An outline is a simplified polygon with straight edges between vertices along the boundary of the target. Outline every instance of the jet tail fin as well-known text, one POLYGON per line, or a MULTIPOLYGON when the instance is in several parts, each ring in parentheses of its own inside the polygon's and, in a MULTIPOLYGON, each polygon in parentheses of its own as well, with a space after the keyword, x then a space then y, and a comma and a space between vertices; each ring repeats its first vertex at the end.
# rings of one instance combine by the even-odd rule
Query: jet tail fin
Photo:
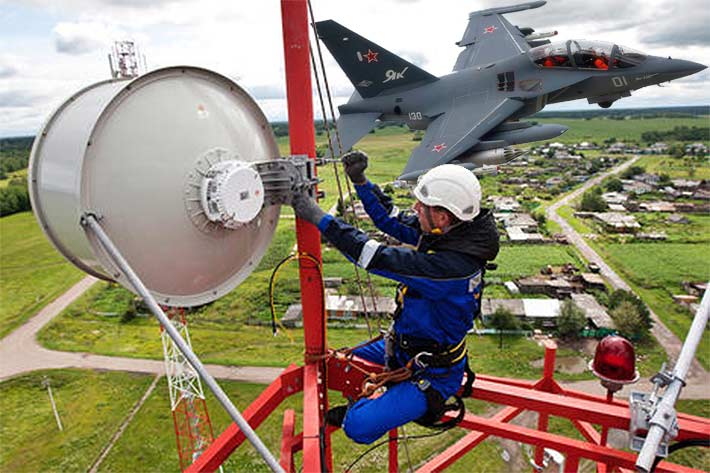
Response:
POLYGON ((373 97, 388 89, 417 83, 435 82, 438 78, 374 43, 362 37, 332 20, 327 20, 316 23, 319 38, 322 40, 363 99, 373 97))
MULTIPOLYGON (((337 121, 338 136, 331 130, 331 144, 336 158, 340 156, 351 149, 360 139, 374 128, 376 121, 381 114, 377 112, 371 113, 363 113, 341 114, 337 121)), ((331 158, 329 149, 325 156, 331 158)))

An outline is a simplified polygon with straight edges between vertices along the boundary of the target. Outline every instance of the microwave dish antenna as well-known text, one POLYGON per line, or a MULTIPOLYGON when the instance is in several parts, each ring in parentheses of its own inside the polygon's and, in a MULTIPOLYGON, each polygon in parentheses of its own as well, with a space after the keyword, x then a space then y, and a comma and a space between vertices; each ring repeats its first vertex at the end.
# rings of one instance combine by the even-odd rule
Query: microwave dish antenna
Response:
POLYGON ((33 209, 43 231, 61 254, 83 271, 106 280, 113 280, 136 292, 99 244, 79 225, 83 214, 95 214, 105 231, 160 304, 187 307, 210 303, 232 290, 256 268, 272 238, 280 215, 279 205, 264 205, 264 182, 256 168, 279 158, 279 151, 267 119, 252 98, 234 82, 214 72, 194 67, 171 67, 150 72, 132 80, 110 80, 91 85, 69 98, 52 114, 39 134, 30 157, 30 191, 33 209))

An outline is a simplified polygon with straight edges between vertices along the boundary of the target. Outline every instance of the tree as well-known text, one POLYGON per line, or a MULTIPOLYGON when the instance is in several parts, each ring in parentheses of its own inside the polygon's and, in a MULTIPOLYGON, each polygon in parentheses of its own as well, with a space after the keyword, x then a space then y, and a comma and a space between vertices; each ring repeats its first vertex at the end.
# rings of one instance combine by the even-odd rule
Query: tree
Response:
POLYGON ((577 306, 572 299, 566 299, 561 305, 557 322, 558 332, 561 338, 566 338, 575 339, 579 337, 581 331, 585 328, 587 321, 584 311, 577 306))
POLYGON ((634 165, 627 169, 622 173, 622 177, 626 179, 628 179, 636 175, 641 174, 645 172, 645 170, 643 167, 634 165))
POLYGON ((606 184, 606 190, 609 192, 621 192, 623 189, 623 183, 617 178, 611 178, 606 184))
POLYGON ((648 331, 644 323, 640 313, 636 305, 629 300, 624 300, 611 311, 610 314, 619 332, 624 336, 633 340, 638 340, 646 338, 648 331))
POLYGON ((602 197, 596 191, 591 190, 584 193, 580 205, 580 209, 584 211, 598 212, 602 212, 608 208, 602 197))
POLYGON ((610 310, 614 310, 623 302, 629 302, 636 307, 637 310, 643 324, 646 333, 652 328, 653 322, 648 308, 640 298, 628 291, 618 289, 611 294, 609 298, 609 302, 608 306, 610 310))
POLYGON ((515 330, 519 328, 519 323, 517 318, 513 315, 511 311, 503 307, 498 307, 492 315, 491 314, 489 325, 499 331, 500 338, 499 339, 499 349, 502 349, 503 343, 503 330, 515 330))

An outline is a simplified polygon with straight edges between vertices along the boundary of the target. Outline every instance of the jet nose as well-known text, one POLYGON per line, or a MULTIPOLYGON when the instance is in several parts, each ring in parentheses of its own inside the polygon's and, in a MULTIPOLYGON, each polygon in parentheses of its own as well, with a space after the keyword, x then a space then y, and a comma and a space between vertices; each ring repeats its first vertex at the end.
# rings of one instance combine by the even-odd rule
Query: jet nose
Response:
POLYGON ((683 60, 673 60, 673 69, 671 72, 677 73, 681 73, 685 76, 686 75, 691 75, 701 71, 707 68, 707 66, 697 63, 691 61, 683 60))

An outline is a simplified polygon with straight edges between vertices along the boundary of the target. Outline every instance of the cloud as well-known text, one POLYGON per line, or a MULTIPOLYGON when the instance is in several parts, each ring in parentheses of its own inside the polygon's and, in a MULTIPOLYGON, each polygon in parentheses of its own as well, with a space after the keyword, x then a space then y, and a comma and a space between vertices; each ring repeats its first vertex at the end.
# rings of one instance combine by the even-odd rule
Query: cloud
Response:
POLYGON ((38 94, 27 90, 8 90, 0 92, 0 109, 5 108, 14 108, 33 107, 42 102, 46 98, 38 94))
POLYGON ((19 73, 18 72, 18 71, 13 65, 9 64, 4 64, 0 61, 0 78, 8 78, 14 76, 19 73))
POLYGON ((55 37, 55 45, 57 52, 74 55, 86 54, 105 47, 110 44, 112 31, 114 29, 104 24, 96 22, 77 23, 63 22, 57 24, 53 30, 55 37))
MULTIPOLYGON (((506 14, 506 18, 514 25, 523 26, 529 26, 539 31, 550 29, 554 30, 561 26, 593 23, 596 28, 606 28, 610 25, 618 24, 627 21, 631 18, 639 18, 639 12, 644 10, 644 4, 638 0, 629 0, 622 2, 615 0, 596 0, 592 2, 585 0, 549 1, 547 5, 535 9, 506 14)), ((496 0, 486 0, 471 11, 501 6, 501 2, 496 0)))
POLYGON ((682 47, 683 46, 707 46, 710 42, 710 30, 707 26, 710 22, 710 12, 705 1, 687 0, 682 3, 672 3, 664 2, 648 20, 640 36, 641 41, 647 44, 654 45, 682 47))
POLYGON ((286 98, 285 85, 275 85, 246 85, 245 88, 255 99, 259 100, 282 99, 286 98))

